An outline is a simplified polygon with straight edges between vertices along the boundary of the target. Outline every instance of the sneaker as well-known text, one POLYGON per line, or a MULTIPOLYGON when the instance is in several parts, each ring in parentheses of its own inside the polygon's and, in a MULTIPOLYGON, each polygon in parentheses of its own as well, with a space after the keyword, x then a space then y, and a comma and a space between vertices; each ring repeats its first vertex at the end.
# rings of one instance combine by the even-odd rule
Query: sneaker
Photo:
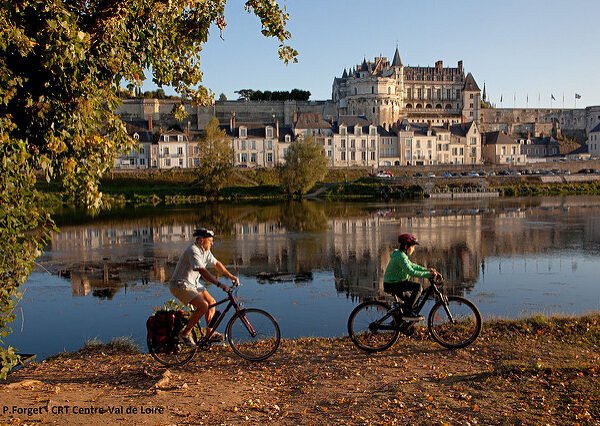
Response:
POLYGON ((413 312, 409 312, 411 313, 403 314, 402 318, 404 321, 417 322, 425 319, 424 318, 422 315, 417 314, 413 312))
POLYGON ((184 335, 181 331, 178 335, 178 339, 187 346, 190 347, 194 347, 197 345, 196 344, 193 339, 191 333, 185 334, 184 335))
POLYGON ((212 342, 220 342, 224 341, 224 335, 216 331, 215 330, 210 338, 211 343, 212 342))

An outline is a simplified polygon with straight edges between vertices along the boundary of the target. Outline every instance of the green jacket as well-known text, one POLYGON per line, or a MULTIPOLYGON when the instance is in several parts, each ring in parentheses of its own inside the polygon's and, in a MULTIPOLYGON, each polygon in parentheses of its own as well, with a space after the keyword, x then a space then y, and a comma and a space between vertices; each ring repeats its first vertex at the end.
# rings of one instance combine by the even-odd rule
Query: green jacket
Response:
POLYGON ((424 278, 429 278, 431 275, 428 269, 410 261, 407 254, 399 249, 395 249, 391 254, 391 258, 386 268, 384 275, 384 283, 391 283, 409 280, 411 277, 424 278))

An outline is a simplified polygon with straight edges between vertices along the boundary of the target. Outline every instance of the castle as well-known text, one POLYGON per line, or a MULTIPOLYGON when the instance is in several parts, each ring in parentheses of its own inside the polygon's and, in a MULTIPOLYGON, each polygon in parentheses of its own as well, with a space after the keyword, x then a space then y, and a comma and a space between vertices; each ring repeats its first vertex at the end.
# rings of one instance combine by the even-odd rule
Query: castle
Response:
MULTIPOLYGON (((569 136, 584 142, 600 123, 600 105, 581 109, 495 108, 487 103, 473 75, 465 72, 462 60, 454 67, 445 67, 440 59, 434 67, 404 66, 397 47, 391 61, 381 56, 344 70, 340 77, 335 77, 332 86, 332 99, 319 101, 218 101, 211 107, 185 106, 189 117, 183 122, 177 122, 171 113, 178 100, 127 99, 117 112, 128 125, 131 135, 145 145, 140 147, 143 157, 134 153, 122 156, 114 166, 124 168, 156 167, 161 168, 198 166, 197 145, 202 129, 214 115, 232 140, 236 167, 271 167, 281 163, 289 144, 299 137, 311 136, 320 143, 331 167, 365 166, 370 167, 413 165, 502 163, 517 164, 527 162, 527 144, 541 143, 548 144, 547 137, 569 136), (522 147, 508 146, 497 150, 515 153, 484 159, 485 132, 498 132, 513 136, 513 141, 522 147), (168 147, 172 143, 178 143, 178 147, 168 147)), ((590 154, 598 156, 600 152, 591 149, 590 154)), ((589 146, 598 148, 597 142, 589 146)))

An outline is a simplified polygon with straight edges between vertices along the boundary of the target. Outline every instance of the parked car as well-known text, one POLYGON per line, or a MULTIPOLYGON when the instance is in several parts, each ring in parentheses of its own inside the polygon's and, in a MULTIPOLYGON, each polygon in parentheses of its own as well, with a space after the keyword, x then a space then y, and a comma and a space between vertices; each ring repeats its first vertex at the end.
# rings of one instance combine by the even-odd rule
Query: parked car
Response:
POLYGON ((377 172, 375 176, 379 178, 389 178, 393 177, 393 174, 391 172, 383 170, 381 170, 377 172))
POLYGON ((445 178, 449 178, 453 176, 453 174, 449 172, 443 172, 441 176, 445 178))

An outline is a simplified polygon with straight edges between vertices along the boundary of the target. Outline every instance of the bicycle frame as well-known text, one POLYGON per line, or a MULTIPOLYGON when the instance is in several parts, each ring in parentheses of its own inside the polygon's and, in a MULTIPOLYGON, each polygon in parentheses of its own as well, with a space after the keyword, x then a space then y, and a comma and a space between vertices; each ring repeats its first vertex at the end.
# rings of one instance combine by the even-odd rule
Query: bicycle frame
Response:
MULTIPOLYGON (((240 308, 239 304, 236 299, 234 293, 237 292, 237 285, 234 289, 227 292, 227 297, 210 305, 209 306, 209 310, 215 307, 223 304, 228 302, 228 304, 224 310, 214 324, 213 323, 212 329, 208 330, 207 334, 201 338, 199 342, 210 342, 210 338, 214 333, 218 326, 220 325, 228 311, 234 306, 235 314, 239 314, 243 309, 240 308)), ((239 317, 252 337, 255 337, 257 333, 244 315, 239 317)))
MULTIPOLYGON (((452 315, 447 306, 448 299, 437 286, 435 280, 430 280, 430 286, 426 288, 420 296, 415 307, 415 312, 420 313, 427 301, 433 296, 443 301, 444 303, 444 308, 450 320, 454 322, 452 315)), ((381 324, 384 322, 397 312, 397 308, 392 308, 380 319, 371 324, 372 331, 383 330, 393 330, 399 327, 401 325, 399 324, 395 326, 381 324)), ((394 294, 394 298, 398 303, 400 300, 398 296, 394 294)))

